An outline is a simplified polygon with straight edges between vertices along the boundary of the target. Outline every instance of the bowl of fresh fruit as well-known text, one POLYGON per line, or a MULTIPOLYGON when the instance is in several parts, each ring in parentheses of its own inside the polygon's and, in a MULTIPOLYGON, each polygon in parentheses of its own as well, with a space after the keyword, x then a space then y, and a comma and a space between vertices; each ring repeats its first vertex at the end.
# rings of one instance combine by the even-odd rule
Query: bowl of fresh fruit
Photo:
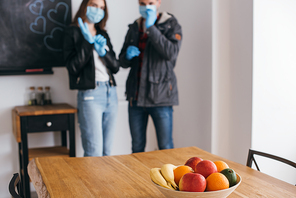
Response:
POLYGON ((157 187, 159 191, 167 197, 182 198, 225 198, 231 194, 240 184, 242 180, 241 176, 232 169, 223 161, 216 161, 204 160, 198 157, 192 157, 186 161, 184 165, 176 166, 172 164, 165 164, 158 168, 152 168, 150 171, 150 176, 153 184, 157 187))

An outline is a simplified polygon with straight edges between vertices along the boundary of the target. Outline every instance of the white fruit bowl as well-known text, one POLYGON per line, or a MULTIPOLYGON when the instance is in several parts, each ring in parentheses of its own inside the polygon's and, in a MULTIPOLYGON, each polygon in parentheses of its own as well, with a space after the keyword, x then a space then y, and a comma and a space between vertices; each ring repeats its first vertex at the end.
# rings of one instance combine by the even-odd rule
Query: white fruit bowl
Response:
POLYGON ((157 187, 160 192, 168 198, 225 198, 231 194, 240 184, 242 180, 241 176, 238 173, 237 175, 237 184, 227 189, 217 191, 199 192, 195 192, 177 191, 173 190, 162 187, 152 181, 153 184, 157 187))

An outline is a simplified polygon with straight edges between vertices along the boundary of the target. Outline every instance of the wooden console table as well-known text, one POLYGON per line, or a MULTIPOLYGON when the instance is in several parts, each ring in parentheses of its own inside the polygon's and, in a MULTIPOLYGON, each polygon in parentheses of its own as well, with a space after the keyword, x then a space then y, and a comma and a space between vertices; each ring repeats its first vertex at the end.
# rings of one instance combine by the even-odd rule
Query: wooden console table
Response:
POLYGON ((27 166, 30 160, 37 157, 54 156, 75 157, 75 114, 77 111, 77 109, 67 104, 52 104, 54 105, 36 106, 19 106, 15 107, 12 111, 13 127, 13 132, 19 147, 19 160, 21 179, 25 197, 30 198, 30 182, 27 169, 27 166), (36 148, 32 149, 28 148, 28 133, 50 132, 51 131, 61 131, 61 146, 50 147, 46 148, 36 148), (69 150, 67 143, 67 131, 69 131, 69 150))

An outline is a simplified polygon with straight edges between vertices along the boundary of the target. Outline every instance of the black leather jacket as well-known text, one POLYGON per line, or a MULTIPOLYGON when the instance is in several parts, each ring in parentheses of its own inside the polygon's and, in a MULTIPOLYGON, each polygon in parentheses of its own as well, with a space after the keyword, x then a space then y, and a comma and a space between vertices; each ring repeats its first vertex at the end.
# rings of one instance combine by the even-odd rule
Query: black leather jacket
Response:
MULTIPOLYGON (((87 41, 84 38, 79 27, 74 25, 71 25, 65 29, 64 35, 63 46, 64 47, 63 52, 64 58, 69 75, 70 89, 75 89, 82 90, 93 89, 96 87, 95 78, 95 70, 94 55, 98 55, 93 53, 94 48, 94 44, 91 44, 87 41)), ((108 72, 111 86, 116 86, 116 83, 113 74, 118 73, 120 64, 117 59, 108 35, 106 32, 101 30, 97 27, 97 34, 101 34, 103 36, 107 39, 107 45, 109 49, 104 57, 100 57, 100 58, 106 67, 108 72)))

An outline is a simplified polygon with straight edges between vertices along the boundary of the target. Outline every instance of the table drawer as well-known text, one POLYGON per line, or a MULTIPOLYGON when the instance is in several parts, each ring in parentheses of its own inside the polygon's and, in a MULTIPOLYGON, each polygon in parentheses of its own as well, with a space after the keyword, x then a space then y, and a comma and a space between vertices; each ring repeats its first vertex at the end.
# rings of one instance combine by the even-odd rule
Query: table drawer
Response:
POLYGON ((34 132, 53 131, 57 131, 68 130, 69 126, 68 114, 60 114, 56 115, 52 115, 34 116, 28 116, 27 119, 27 132, 34 132))

